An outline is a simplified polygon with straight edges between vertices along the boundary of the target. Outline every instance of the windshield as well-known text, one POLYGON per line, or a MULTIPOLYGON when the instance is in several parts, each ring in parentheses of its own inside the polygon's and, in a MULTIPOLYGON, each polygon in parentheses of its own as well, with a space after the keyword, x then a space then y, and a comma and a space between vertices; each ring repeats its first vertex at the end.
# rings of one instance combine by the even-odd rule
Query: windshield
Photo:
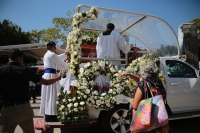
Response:
MULTIPOLYGON (((139 43, 139 47, 143 46, 142 47, 148 50, 148 52, 156 52, 160 57, 167 56, 172 56, 179 55, 179 47, 178 40, 175 33, 169 24, 167 23, 163 20, 155 16, 148 15, 144 14, 140 14, 136 13, 117 10, 99 7, 97 7, 99 12, 98 18, 94 20, 89 20, 88 22, 84 22, 83 26, 82 28, 86 30, 98 31, 102 31, 106 30, 106 24, 111 23, 115 24, 115 30, 117 30, 121 35, 125 35, 128 36, 128 40, 129 44, 133 44, 136 39, 139 43)), ((82 12, 89 11, 92 6, 83 5, 79 5, 76 9, 76 13, 82 12)))

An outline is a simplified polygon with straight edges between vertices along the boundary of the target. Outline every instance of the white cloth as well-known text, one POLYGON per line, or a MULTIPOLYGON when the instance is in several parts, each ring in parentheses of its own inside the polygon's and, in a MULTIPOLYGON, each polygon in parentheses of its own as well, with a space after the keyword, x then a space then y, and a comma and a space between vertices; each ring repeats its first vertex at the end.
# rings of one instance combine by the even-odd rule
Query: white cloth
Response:
POLYGON ((100 75, 96 77, 95 82, 95 86, 99 86, 100 88, 100 94, 102 92, 102 88, 107 86, 108 88, 110 85, 110 78, 109 80, 106 76, 102 75, 100 75))
MULTIPOLYGON (((120 50, 125 53, 125 54, 129 52, 131 48, 126 42, 120 34, 114 30, 113 30, 110 35, 104 35, 101 33, 97 39, 96 52, 97 50, 97 58, 115 58, 119 59, 121 58, 120 55, 120 50)), ((119 65, 121 65, 121 61, 111 61, 108 63, 110 63, 114 64, 118 66, 119 65)))
POLYGON ((69 72, 71 71, 68 71, 66 77, 60 80, 60 85, 64 87, 64 90, 63 91, 65 92, 69 90, 70 88, 70 86, 77 86, 77 80, 74 75, 69 72))
MULTIPOLYGON (((57 107, 56 103, 57 97, 57 93, 61 92, 60 91, 61 86, 60 86, 59 82, 57 82, 51 85, 42 85, 41 90, 41 99, 40 110, 40 114, 51 115, 57 115, 57 107)), ((56 66, 59 66, 59 70, 61 68, 64 70, 69 69, 69 64, 65 63, 64 61, 66 58, 65 54, 56 55, 55 53, 49 50, 45 53, 43 60, 44 62, 44 69, 49 68, 57 69, 58 67, 56 66)), ((55 76, 55 74, 51 73, 44 73, 43 78, 54 78, 55 76)))

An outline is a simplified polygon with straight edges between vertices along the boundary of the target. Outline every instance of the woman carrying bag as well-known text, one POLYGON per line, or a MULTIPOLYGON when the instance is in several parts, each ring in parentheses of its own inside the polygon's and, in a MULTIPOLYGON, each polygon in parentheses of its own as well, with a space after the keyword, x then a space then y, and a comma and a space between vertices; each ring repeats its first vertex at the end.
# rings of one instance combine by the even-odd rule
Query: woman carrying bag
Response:
MULTIPOLYGON (((144 110, 152 110, 148 108, 155 108, 152 103, 153 99, 155 100, 157 98, 153 96, 155 96, 159 95, 162 97, 162 101, 164 102, 166 98, 166 92, 164 87, 162 83, 159 78, 159 69, 156 64, 156 63, 150 61, 147 64, 140 68, 140 75, 141 77, 138 83, 138 87, 136 89, 134 99, 130 101, 130 104, 133 109, 132 114, 133 118, 132 119, 131 125, 130 127, 131 133, 169 133, 168 116, 166 112, 164 112, 165 116, 164 117, 165 120, 160 127, 157 125, 161 124, 160 123, 155 125, 153 128, 152 126, 153 122, 152 121, 153 118, 152 117, 151 111, 146 113, 145 115, 144 110), (146 106, 142 108, 140 107, 141 101, 143 102, 150 101, 152 102, 147 103, 148 104, 147 108, 149 109, 144 109, 146 106), (140 125, 137 124, 141 122, 142 123, 144 127, 141 128, 140 125), (140 132, 134 132, 136 131, 142 131, 140 132), (137 130, 138 126, 140 129, 137 130), (158 126, 159 127, 157 129, 156 126, 158 126)), ((130 76, 131 79, 133 76, 131 78, 130 74, 124 73, 119 75, 122 76, 130 76)), ((164 106, 164 111, 166 111, 164 106)))

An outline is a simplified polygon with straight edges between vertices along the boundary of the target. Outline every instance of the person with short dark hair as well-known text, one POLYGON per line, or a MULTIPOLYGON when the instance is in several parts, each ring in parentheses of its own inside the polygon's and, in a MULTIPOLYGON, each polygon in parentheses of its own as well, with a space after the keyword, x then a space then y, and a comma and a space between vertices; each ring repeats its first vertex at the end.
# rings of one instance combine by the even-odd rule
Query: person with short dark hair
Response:
POLYGON ((33 117, 34 115, 33 110, 29 102, 29 81, 42 84, 49 85, 54 83, 61 79, 61 73, 59 72, 56 77, 47 79, 43 78, 30 68, 25 66, 23 66, 23 56, 24 54, 19 50, 12 50, 9 54, 9 61, 7 64, 0 67, 0 96, 2 100, 2 108, 0 112, 0 132, 3 133, 14 133, 16 127, 17 127, 18 124, 22 129, 24 133, 33 133, 36 131, 34 130, 33 117))
MULTIPOLYGON (((107 30, 100 34, 97 39, 96 52, 97 50, 97 58, 115 58, 120 59, 120 50, 125 53, 125 54, 129 52, 131 48, 123 38, 116 30, 115 32, 115 25, 112 23, 108 23, 107 26, 107 30)), ((121 64, 121 61, 109 61, 109 62, 118 66, 122 65, 121 64)))
MULTIPOLYGON (((54 122, 58 121, 57 118, 57 107, 56 103, 57 99, 57 93, 61 92, 60 91, 61 86, 58 82, 51 85, 42 85, 41 90, 41 99, 40 110, 40 114, 44 114, 45 116, 45 121, 48 122, 54 122)), ((48 43, 47 44, 47 51, 44 56, 43 60, 44 66, 44 72, 43 77, 48 78, 54 77, 56 72, 58 69, 62 69, 64 71, 68 69, 69 69, 70 64, 63 61, 67 58, 65 53, 58 55, 54 52, 56 52, 56 43, 54 42, 50 42, 48 43)))

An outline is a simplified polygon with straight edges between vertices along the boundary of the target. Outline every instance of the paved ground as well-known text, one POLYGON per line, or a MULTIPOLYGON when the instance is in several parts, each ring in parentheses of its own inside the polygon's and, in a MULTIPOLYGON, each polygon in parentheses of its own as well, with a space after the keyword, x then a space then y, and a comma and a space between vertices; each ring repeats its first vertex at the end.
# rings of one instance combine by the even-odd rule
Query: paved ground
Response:
MULTIPOLYGON (((200 133, 200 128, 199 123, 200 125, 200 116, 199 118, 195 118, 179 120, 170 121, 169 123, 172 130, 172 132, 170 133, 200 133)), ((101 126, 97 125, 98 126, 84 128, 62 129, 62 132, 61 132, 59 128, 54 128, 54 133, 77 133, 83 132, 92 133, 104 133, 104 132, 101 126)), ((36 103, 32 104, 31 102, 31 106, 33 107, 34 113, 34 123, 38 118, 42 118, 44 116, 39 114, 40 98, 41 97, 37 97, 36 103)), ((20 127, 18 126, 15 131, 15 133, 23 133, 20 127)), ((39 130, 35 130, 35 133, 41 133, 41 131, 39 130)), ((31 101, 32 103, 32 100, 31 101)))
MULTIPOLYGON (((37 103, 32 103, 32 100, 30 100, 31 105, 34 111, 34 124, 35 122, 38 118, 43 118, 43 115, 39 114, 40 101, 40 97, 37 97, 36 102, 37 103)), ((23 133, 20 127, 18 125, 15 131, 15 133, 23 133)), ((55 128, 54 131, 54 133, 60 133, 60 129, 59 128, 55 128)), ((41 133, 41 130, 35 130, 35 133, 41 133)))

